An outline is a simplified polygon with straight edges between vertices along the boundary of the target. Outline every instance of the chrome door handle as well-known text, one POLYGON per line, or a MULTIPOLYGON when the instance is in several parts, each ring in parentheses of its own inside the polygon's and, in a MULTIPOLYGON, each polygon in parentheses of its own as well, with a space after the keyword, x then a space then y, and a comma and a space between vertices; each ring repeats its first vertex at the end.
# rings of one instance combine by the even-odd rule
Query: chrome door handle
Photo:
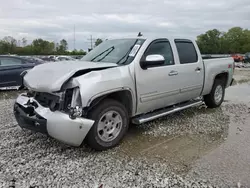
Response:
POLYGON ((198 67, 194 70, 197 72, 203 70, 199 67, 198 67))
POLYGON ((178 72, 173 70, 171 72, 170 71, 168 75, 171 76, 178 75, 178 72))

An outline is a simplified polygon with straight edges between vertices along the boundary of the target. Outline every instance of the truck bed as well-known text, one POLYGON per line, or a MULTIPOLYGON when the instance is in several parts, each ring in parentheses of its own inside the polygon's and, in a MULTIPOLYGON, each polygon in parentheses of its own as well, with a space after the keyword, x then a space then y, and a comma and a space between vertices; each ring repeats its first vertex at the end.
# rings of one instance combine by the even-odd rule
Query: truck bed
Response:
POLYGON ((234 61, 232 57, 228 57, 226 58, 217 58, 205 59, 203 60, 204 64, 205 72, 204 86, 202 94, 204 95, 208 94, 211 90, 212 86, 213 85, 215 76, 221 73, 228 73, 229 76, 227 85, 225 86, 227 87, 229 86, 232 79, 233 73, 232 75, 233 71, 234 61), (213 65, 216 64, 216 66, 213 65))

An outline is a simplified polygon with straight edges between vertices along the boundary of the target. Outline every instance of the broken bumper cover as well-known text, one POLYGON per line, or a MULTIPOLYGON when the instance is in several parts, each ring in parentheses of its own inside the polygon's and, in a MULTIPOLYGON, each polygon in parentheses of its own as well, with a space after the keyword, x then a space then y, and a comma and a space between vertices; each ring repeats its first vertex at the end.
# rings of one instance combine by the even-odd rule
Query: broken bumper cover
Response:
POLYGON ((94 123, 94 121, 89 119, 81 118, 71 119, 68 114, 58 111, 53 112, 48 108, 42 106, 33 98, 26 97, 25 94, 20 94, 16 100, 14 107, 14 114, 18 123, 20 127, 42 133, 47 134, 56 139, 67 144, 74 146, 80 146, 89 131, 94 123), (29 104, 30 99, 32 99, 34 105, 29 104))

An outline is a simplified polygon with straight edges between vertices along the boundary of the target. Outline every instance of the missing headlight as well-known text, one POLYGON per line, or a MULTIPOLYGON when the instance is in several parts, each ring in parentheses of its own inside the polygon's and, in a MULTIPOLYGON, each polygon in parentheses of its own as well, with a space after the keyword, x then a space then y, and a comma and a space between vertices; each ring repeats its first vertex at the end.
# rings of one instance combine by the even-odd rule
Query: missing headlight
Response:
POLYGON ((63 106, 63 110, 67 112, 68 112, 69 108, 70 110, 73 94, 73 90, 75 89, 67 89, 65 92, 63 99, 62 97, 63 106))
POLYGON ((78 86, 77 89, 76 87, 73 91, 71 103, 71 107, 82 106, 81 98, 80 94, 80 90, 78 86))
POLYGON ((64 103, 64 107, 67 111, 69 113, 69 117, 72 119, 75 119, 77 117, 81 117, 82 115, 82 105, 80 91, 79 87, 78 87, 71 89, 67 89, 65 93, 64 103))

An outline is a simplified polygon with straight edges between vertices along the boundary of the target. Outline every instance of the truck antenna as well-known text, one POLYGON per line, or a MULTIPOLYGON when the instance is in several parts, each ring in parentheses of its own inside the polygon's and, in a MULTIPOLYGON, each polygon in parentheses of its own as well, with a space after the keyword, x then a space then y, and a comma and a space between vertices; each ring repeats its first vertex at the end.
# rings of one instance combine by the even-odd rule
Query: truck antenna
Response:
POLYGON ((141 32, 139 32, 137 36, 139 37, 143 36, 141 32))

